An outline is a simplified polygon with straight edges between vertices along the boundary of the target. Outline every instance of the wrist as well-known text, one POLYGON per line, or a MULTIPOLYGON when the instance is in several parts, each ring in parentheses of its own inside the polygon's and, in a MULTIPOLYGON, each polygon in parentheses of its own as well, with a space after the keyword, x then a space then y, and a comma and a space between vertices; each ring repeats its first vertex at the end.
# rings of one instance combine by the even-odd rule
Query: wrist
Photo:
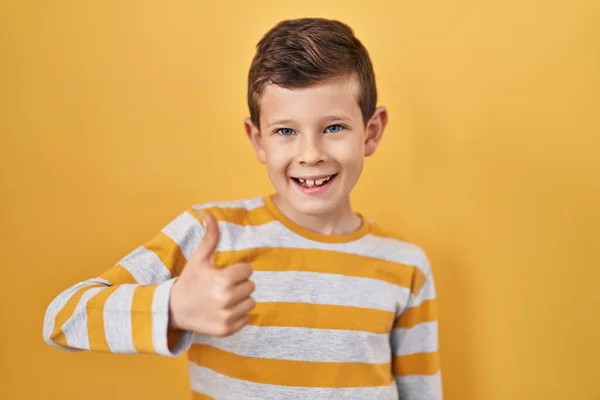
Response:
POLYGON ((178 295, 177 280, 173 285, 171 290, 171 294, 169 298, 169 303, 168 328, 171 330, 183 330, 181 322, 181 313, 178 299, 178 295))

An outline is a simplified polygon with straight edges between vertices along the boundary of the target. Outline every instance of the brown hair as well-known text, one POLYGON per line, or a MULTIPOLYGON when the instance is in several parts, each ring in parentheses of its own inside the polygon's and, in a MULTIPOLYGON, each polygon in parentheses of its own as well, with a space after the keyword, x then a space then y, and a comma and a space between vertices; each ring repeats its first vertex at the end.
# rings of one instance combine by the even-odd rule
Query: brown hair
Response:
POLYGON ((252 61, 248 78, 248 105, 252 122, 260 129, 259 117, 260 111, 259 100, 266 85, 273 84, 288 88, 299 88, 341 77, 354 74, 358 82, 358 103, 361 109, 364 124, 374 113, 377 101, 377 94, 374 71, 367 50, 355 36, 353 30, 347 25, 339 21, 320 18, 303 18, 281 21, 263 36, 257 45, 257 51, 252 61))

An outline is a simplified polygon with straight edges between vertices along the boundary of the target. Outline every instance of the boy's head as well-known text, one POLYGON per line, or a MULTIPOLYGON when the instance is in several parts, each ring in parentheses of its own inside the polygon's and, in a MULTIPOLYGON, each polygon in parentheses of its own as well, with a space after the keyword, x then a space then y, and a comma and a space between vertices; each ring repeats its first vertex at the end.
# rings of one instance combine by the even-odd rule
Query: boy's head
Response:
POLYGON ((377 93, 373 68, 367 51, 348 26, 338 21, 315 18, 281 21, 260 40, 249 72, 248 87, 248 102, 250 117, 245 120, 246 132, 256 151, 258 159, 266 166, 281 203, 301 214, 317 216, 329 214, 349 205, 349 195, 362 171, 364 157, 374 153, 387 123, 387 110, 383 107, 376 107, 377 93))

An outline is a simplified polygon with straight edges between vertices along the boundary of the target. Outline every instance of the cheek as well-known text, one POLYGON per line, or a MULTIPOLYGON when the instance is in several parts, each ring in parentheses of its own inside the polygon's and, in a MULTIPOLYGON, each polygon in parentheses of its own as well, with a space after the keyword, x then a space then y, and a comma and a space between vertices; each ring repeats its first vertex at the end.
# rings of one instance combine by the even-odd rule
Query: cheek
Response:
POLYGON ((284 148, 279 147, 277 148, 270 147, 272 148, 266 148, 266 156, 267 164, 268 168, 274 172, 281 172, 286 170, 289 164, 289 158, 284 148))
POLYGON ((361 168, 363 163, 364 143, 356 138, 351 138, 351 140, 346 140, 342 142, 332 143, 331 153, 334 158, 347 169, 353 170, 361 168))

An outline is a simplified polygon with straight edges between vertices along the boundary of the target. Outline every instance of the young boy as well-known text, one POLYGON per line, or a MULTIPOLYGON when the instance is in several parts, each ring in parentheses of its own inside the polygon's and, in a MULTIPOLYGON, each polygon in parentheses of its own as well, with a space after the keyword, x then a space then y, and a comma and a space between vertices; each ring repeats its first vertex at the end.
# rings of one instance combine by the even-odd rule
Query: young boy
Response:
POLYGON ((348 26, 337 21, 321 19, 299 19, 280 22, 261 39, 250 68, 248 86, 249 117, 245 122, 246 133, 260 162, 265 164, 276 194, 234 201, 195 205, 182 212, 149 241, 130 253, 99 277, 75 284, 58 295, 49 305, 44 322, 44 340, 62 349, 176 356, 188 351, 192 390, 195 399, 277 399, 436 400, 442 398, 434 283, 427 257, 419 247, 385 233, 377 224, 351 209, 349 196, 361 173, 364 157, 374 154, 387 122, 387 109, 376 106, 377 96, 374 74, 367 51, 348 26))

